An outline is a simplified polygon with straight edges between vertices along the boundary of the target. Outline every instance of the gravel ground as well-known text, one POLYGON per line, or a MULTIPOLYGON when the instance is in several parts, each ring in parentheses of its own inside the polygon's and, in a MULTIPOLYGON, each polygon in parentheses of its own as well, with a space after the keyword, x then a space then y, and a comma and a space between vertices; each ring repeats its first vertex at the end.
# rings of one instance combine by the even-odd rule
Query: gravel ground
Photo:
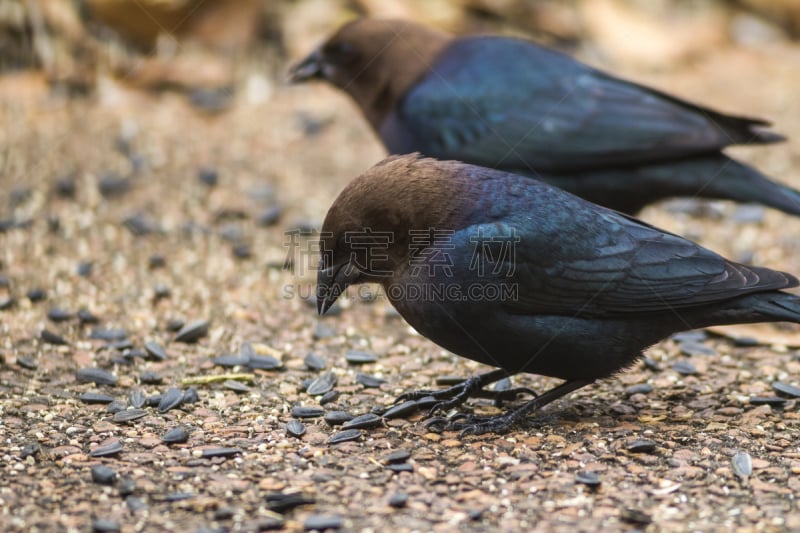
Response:
MULTIPOLYGON (((384 153, 345 97, 323 86, 285 87, 255 71, 246 75, 229 111, 213 117, 194 110, 179 93, 148 95, 104 80, 96 97, 69 99, 49 93, 35 76, 17 75, 0 79, 0 324, 0 527, 3 531, 174 530, 192 531, 338 528, 363 531, 542 530, 800 530, 796 495, 800 489, 800 423, 794 386, 800 385, 800 328, 793 326, 750 326, 680 336, 650 349, 648 362, 551 405, 544 416, 511 433, 467 438, 426 432, 421 415, 387 420, 340 444, 328 440, 343 429, 315 417, 301 420, 306 433, 293 437, 285 425, 297 415, 315 415, 322 396, 304 392, 309 379, 340 393, 322 409, 360 415, 390 404, 404 390, 435 387, 440 376, 467 376, 486 369, 447 353, 413 332, 382 298, 364 292, 344 302, 333 316, 318 318, 309 296, 316 258, 302 231, 318 226, 338 189, 384 153), (80 398, 91 391, 106 403, 88 403, 80 398), (357 364, 353 349, 376 357, 357 364)), ((625 73, 725 110, 769 117, 794 140, 782 145, 734 152, 800 188, 800 48, 778 44, 762 50, 728 49, 659 73, 625 73)), ((648 209, 642 217, 736 258, 800 274, 800 220, 749 206, 675 202, 648 209)), ((544 390, 556 381, 519 375, 514 384, 544 390)), ((497 412, 498 407, 475 400, 467 407, 481 413, 497 412)))

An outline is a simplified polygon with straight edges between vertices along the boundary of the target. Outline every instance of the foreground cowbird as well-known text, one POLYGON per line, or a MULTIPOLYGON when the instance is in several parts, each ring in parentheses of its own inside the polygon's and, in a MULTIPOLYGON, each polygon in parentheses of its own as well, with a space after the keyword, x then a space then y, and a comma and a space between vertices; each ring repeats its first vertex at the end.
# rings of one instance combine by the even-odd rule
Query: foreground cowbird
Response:
POLYGON ((800 192, 769 180, 756 170, 720 153, 728 145, 771 143, 784 138, 763 129, 766 121, 723 114, 602 72, 562 54, 521 39, 488 36, 454 37, 410 22, 362 19, 346 24, 325 43, 291 70, 292 81, 323 78, 351 95, 391 154, 417 152, 443 159, 452 159, 536 177, 601 205, 632 214, 648 204, 668 197, 691 196, 760 203, 800 216, 800 192))
POLYGON ((457 405, 469 397, 488 394, 482 387, 520 371, 565 379, 565 383, 500 416, 482 420, 474 419, 451 426, 475 433, 506 430, 515 421, 559 397, 632 365, 646 348, 677 331, 723 324, 781 321, 800 322, 800 298, 779 290, 797 286, 799 281, 789 274, 735 263, 685 239, 584 200, 545 183, 513 174, 452 161, 440 161, 413 154, 389 157, 350 183, 334 202, 323 223, 317 293, 318 311, 324 314, 349 285, 365 282, 379 282, 393 305, 416 331, 457 355, 500 368, 443 391, 410 393, 402 398, 418 399, 431 393, 443 408, 457 405))

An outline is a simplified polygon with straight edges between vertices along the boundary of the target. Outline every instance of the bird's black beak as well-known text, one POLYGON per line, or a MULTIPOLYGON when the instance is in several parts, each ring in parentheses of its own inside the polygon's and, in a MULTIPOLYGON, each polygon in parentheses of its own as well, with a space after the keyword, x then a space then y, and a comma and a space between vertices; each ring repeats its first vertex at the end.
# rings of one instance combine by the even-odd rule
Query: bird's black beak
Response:
POLYGON ((316 50, 303 60, 290 68, 289 73, 289 81, 292 83, 300 83, 312 79, 323 78, 323 59, 320 51, 316 50))
POLYGON ((325 314, 350 285, 356 281, 361 275, 361 272, 355 267, 349 263, 335 265, 318 271, 316 292, 318 313, 321 315, 325 314))

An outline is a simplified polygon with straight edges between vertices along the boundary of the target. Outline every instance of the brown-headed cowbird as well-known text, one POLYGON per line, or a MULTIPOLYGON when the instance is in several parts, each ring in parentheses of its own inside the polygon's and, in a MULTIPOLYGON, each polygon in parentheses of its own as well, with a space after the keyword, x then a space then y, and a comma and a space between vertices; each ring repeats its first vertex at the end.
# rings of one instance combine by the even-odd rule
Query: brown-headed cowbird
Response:
POLYGON ((784 138, 764 130, 764 120, 723 114, 587 66, 567 56, 525 40, 493 36, 454 37, 407 21, 360 19, 343 26, 320 47, 292 69, 291 78, 296 82, 320 77, 349 93, 392 155, 417 151, 441 159, 452 159, 536 177, 599 204, 631 214, 650 203, 669 197, 688 196, 756 202, 800 216, 800 193, 721 153, 728 145, 771 143, 784 138))
MULTIPOLYGON (((631 366, 646 348, 675 332, 714 325, 774 321, 800 322, 800 298, 780 290, 799 285, 795 276, 763 268, 740 265, 685 239, 590 202, 545 183, 514 174, 452 161, 439 161, 414 154, 387 158, 350 183, 334 202, 323 223, 317 293, 318 311, 324 314, 349 285, 377 281, 395 308, 416 331, 455 354, 500 368, 434 394, 442 407, 451 407, 471 396, 486 394, 482 387, 520 371, 565 379, 565 383, 500 416, 486 420, 472 420, 458 426, 470 432, 503 431, 520 418, 563 395, 631 366)), ((429 391, 404 397, 418 398, 429 391)))

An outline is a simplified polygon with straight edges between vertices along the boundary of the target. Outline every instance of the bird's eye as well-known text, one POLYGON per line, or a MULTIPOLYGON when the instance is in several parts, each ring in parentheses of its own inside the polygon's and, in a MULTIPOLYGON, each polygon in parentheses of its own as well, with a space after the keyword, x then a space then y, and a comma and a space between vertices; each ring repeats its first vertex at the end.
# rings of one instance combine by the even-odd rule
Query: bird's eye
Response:
POLYGON ((344 42, 334 42, 326 45, 323 50, 324 55, 326 59, 333 63, 342 65, 350 63, 356 59, 357 55, 355 47, 352 44, 344 42))

